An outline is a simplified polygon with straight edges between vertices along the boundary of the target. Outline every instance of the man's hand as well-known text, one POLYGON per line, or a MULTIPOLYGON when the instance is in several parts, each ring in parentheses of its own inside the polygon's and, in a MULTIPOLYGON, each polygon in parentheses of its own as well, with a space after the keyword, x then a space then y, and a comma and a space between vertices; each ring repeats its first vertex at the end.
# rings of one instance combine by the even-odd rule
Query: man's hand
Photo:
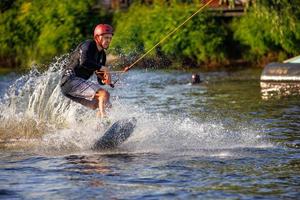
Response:
POLYGON ((130 67, 131 66, 126 66, 123 71, 124 72, 125 72, 129 71, 130 67))
POLYGON ((96 71, 95 73, 97 76, 98 77, 102 80, 103 83, 107 85, 111 85, 111 75, 109 71, 109 68, 105 66, 104 66, 102 67, 101 68, 101 69, 96 71))

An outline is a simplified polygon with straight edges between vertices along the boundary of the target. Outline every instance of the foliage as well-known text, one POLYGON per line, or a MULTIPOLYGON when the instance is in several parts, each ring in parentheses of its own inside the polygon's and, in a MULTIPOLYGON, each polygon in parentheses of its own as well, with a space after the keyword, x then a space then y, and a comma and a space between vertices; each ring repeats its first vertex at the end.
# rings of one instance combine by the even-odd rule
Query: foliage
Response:
MULTIPOLYGON (((190 16, 199 8, 199 3, 183 3, 175 1, 169 1, 165 2, 161 1, 154 1, 152 5, 147 5, 138 3, 134 3, 127 12, 118 13, 115 17, 116 31, 112 45, 117 50, 122 49, 126 53, 143 53, 153 47, 158 42, 190 16)), ((225 28, 218 23, 214 18, 204 11, 204 12, 199 13, 182 27, 163 42, 156 50, 152 52, 152 56, 157 55, 161 53, 173 59, 181 60, 186 59, 196 60, 198 62, 211 60, 216 61, 220 61, 224 59, 226 54, 226 49, 222 47, 227 33, 225 28)))
POLYGON ((300 44, 300 1, 296 0, 291 3, 289 0, 272 0, 268 1, 258 0, 245 16, 240 19, 235 19, 232 25, 232 27, 235 32, 235 38, 247 47, 248 47, 249 51, 244 51, 245 55, 250 55, 250 59, 259 58, 271 52, 283 53, 293 55, 299 54, 300 50, 299 42, 300 44))
MULTIPOLYGON (((127 10, 118 10, 113 13, 102 10, 98 13, 91 12, 91 8, 97 0, 77 0, 76 2, 68 0, 54 0, 50 1, 34 0, 1 0, 0 5, 0 66, 10 66, 29 67, 33 63, 41 63, 45 64, 56 56, 69 52, 80 42, 92 36, 93 27, 99 23, 111 23, 112 18, 116 29, 111 48, 116 53, 123 53, 136 56, 145 53, 196 11, 200 6, 202 0, 170 0, 134 1, 127 10)), ((249 8, 243 17, 238 17, 231 19, 212 15, 212 13, 204 10, 199 13, 173 34, 156 47, 150 54, 153 58, 163 56, 173 60, 182 61, 186 60, 195 62, 218 63, 232 59, 238 59, 242 55, 251 61, 261 58, 269 54, 282 56, 282 58, 299 54, 300 50, 300 0, 293 1, 289 0, 256 0, 249 8)))
POLYGON ((50 1, 34 0, 16 0, 11 4, 3 3, 2 7, 4 12, 0 13, 0 59, 6 59, 8 63, 20 64, 24 66, 29 66, 32 62, 44 63, 59 54, 68 52, 77 43, 85 37, 85 27, 91 30, 94 25, 95 17, 91 19, 89 13, 93 0, 79 0, 75 2, 67 0, 54 0, 50 1), (4 9, 9 5, 10 9, 4 9))

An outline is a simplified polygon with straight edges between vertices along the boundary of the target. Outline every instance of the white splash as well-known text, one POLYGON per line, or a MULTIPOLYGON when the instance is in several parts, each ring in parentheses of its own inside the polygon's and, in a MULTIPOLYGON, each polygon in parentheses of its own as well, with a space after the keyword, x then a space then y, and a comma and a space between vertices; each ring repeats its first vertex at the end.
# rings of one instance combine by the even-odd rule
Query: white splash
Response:
MULTIPOLYGON (((0 105, 1 119, 0 128, 11 134, 5 138, 18 139, 24 143, 23 138, 30 140, 35 139, 35 148, 38 152, 42 150, 49 151, 88 151, 93 143, 104 133, 105 129, 99 129, 99 119, 96 118, 95 111, 87 109, 79 104, 72 102, 61 94, 59 84, 62 68, 67 59, 57 59, 57 61, 51 64, 46 72, 40 72, 34 68, 27 74, 19 78, 11 85, 2 99, 0 105)), ((213 121, 200 122, 194 119, 188 118, 181 118, 170 115, 148 113, 141 107, 126 104, 116 96, 112 102, 113 107, 110 113, 110 119, 112 122, 129 117, 135 117, 138 121, 137 126, 133 134, 117 151, 123 151, 131 153, 142 152, 167 153, 177 153, 182 154, 186 153, 203 154, 209 150, 232 149, 250 147, 258 148, 262 146, 266 146, 266 142, 262 139, 256 130, 252 130, 246 126, 239 127, 234 130, 228 130, 222 123, 212 120, 213 121)), ((225 156, 230 155, 227 153, 219 156, 225 156)))

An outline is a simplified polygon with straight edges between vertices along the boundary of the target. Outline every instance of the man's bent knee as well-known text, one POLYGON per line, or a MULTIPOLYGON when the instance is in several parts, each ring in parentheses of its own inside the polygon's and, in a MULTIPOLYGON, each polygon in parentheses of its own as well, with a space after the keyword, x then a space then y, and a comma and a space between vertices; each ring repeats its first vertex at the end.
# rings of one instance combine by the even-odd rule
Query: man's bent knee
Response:
POLYGON ((101 89, 97 91, 95 97, 96 98, 99 100, 102 99, 109 99, 110 95, 109 92, 105 91, 107 90, 101 89))

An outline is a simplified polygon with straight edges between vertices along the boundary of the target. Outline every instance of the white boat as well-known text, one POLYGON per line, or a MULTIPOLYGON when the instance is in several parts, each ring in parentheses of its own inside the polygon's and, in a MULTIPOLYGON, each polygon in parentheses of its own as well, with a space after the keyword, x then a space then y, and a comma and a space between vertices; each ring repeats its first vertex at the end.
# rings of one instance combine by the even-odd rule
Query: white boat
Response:
POLYGON ((286 60, 282 63, 276 62, 270 63, 266 65, 261 75, 261 81, 296 81, 300 81, 300 55, 287 60, 286 60))
POLYGON ((289 59, 281 63, 277 62, 270 63, 266 65, 261 75, 260 79, 260 83, 263 99, 267 99, 273 96, 288 96, 294 94, 300 94, 300 55, 289 59))

